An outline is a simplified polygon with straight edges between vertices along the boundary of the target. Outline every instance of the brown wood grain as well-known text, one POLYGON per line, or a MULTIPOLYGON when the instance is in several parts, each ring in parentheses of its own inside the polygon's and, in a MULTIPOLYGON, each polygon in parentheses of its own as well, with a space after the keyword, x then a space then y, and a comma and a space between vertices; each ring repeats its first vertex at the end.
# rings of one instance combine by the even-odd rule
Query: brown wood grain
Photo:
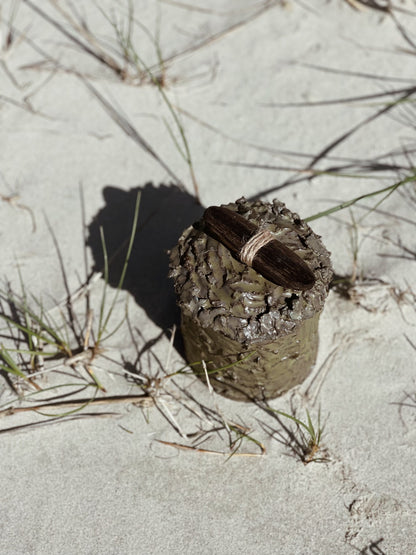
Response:
MULTIPOLYGON (((312 288, 315 282, 314 274, 302 258, 277 239, 275 239, 259 249, 253 260, 252 266, 257 272, 270 281, 286 288, 298 290, 306 290, 312 288)), ((240 261, 240 250, 252 236, 258 231, 258 227, 237 213, 224 207, 213 206, 206 209, 203 216, 202 226, 205 233, 217 240, 230 250, 231 254, 240 261)))

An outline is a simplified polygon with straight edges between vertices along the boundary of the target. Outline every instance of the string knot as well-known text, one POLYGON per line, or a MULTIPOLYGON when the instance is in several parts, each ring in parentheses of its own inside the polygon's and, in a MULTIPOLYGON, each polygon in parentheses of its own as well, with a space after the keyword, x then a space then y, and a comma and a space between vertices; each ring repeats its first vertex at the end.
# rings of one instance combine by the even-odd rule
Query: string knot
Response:
POLYGON ((271 231, 267 230, 260 230, 255 233, 240 250, 239 257, 242 262, 251 267, 253 263, 254 258, 260 249, 270 242, 276 238, 271 231))

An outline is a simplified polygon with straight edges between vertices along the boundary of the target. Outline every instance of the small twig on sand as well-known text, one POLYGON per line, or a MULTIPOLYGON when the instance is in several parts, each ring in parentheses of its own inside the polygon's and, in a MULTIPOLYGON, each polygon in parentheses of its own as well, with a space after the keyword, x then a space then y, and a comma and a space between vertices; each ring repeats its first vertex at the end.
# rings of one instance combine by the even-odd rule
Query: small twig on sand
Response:
POLYGON ((1 200, 8 203, 12 206, 14 206, 20 209, 25 210, 29 213, 32 221, 32 232, 36 232, 36 224, 35 217, 31 209, 27 206, 16 201, 19 199, 19 195, 15 194, 11 195, 6 195, 0 194, 0 200, 1 200))
POLYGON ((61 408, 74 408, 86 405, 90 406, 99 405, 119 403, 133 403, 142 407, 148 407, 153 406, 154 402, 151 396, 146 394, 141 395, 114 396, 97 399, 80 399, 72 401, 65 401, 53 403, 47 403, 29 407, 10 407, 1 411, 0 412, 0 417, 7 416, 19 413, 33 411, 42 411, 46 409, 61 408))
MULTIPOLYGON (((225 452, 218 451, 205 449, 200 448, 177 443, 160 440, 154 440, 159 443, 180 449, 185 450, 197 452, 206 454, 217 455, 230 456, 230 454, 225 452)), ((259 444, 261 451, 260 453, 244 453, 234 452, 232 456, 251 457, 257 457, 261 456, 265 454, 265 449, 263 445, 259 444)))

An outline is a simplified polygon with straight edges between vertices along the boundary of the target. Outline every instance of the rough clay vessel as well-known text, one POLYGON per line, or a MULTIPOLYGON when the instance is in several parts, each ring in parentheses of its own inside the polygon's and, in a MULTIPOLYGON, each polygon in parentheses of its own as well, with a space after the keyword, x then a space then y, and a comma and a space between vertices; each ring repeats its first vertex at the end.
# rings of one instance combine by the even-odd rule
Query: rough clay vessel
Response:
MULTIPOLYGON (((276 238, 303 259, 314 273, 315 283, 311 289, 303 291, 278 286, 263 277, 253 269, 235 259, 227 248, 195 226, 185 230, 170 255, 170 275, 173 279, 181 314, 181 325, 187 363, 206 362, 210 383, 219 394, 240 401, 271 399, 282 394, 305 379, 313 368, 318 350, 318 325, 332 275, 330 256, 320 239, 298 215, 289 211, 282 203, 276 200, 271 203, 241 199, 225 206, 262 228, 266 228, 276 234, 276 238)), ((195 364, 194 371, 206 382, 206 378, 201 365, 195 364)))

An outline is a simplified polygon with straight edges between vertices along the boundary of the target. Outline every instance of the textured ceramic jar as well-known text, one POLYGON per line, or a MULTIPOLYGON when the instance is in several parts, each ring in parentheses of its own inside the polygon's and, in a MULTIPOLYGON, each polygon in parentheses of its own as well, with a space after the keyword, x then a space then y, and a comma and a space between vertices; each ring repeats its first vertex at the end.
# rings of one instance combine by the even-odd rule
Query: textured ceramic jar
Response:
MULTIPOLYGON (((211 385, 219 393, 230 398, 244 401, 269 399, 279 396, 305 379, 313 367, 317 356, 319 317, 323 308, 332 274, 330 256, 319 238, 305 222, 279 202, 248 201, 244 198, 225 206, 264 229, 268 229, 282 242, 305 261, 314 274, 316 282, 311 289, 304 291, 286 288, 273 284, 253 269, 235 259, 226 247, 193 226, 185 230, 171 253, 170 275, 173 279, 182 318, 182 334, 188 363, 206 362, 211 385)), ((203 371, 196 365, 193 369, 202 377, 203 371)))

